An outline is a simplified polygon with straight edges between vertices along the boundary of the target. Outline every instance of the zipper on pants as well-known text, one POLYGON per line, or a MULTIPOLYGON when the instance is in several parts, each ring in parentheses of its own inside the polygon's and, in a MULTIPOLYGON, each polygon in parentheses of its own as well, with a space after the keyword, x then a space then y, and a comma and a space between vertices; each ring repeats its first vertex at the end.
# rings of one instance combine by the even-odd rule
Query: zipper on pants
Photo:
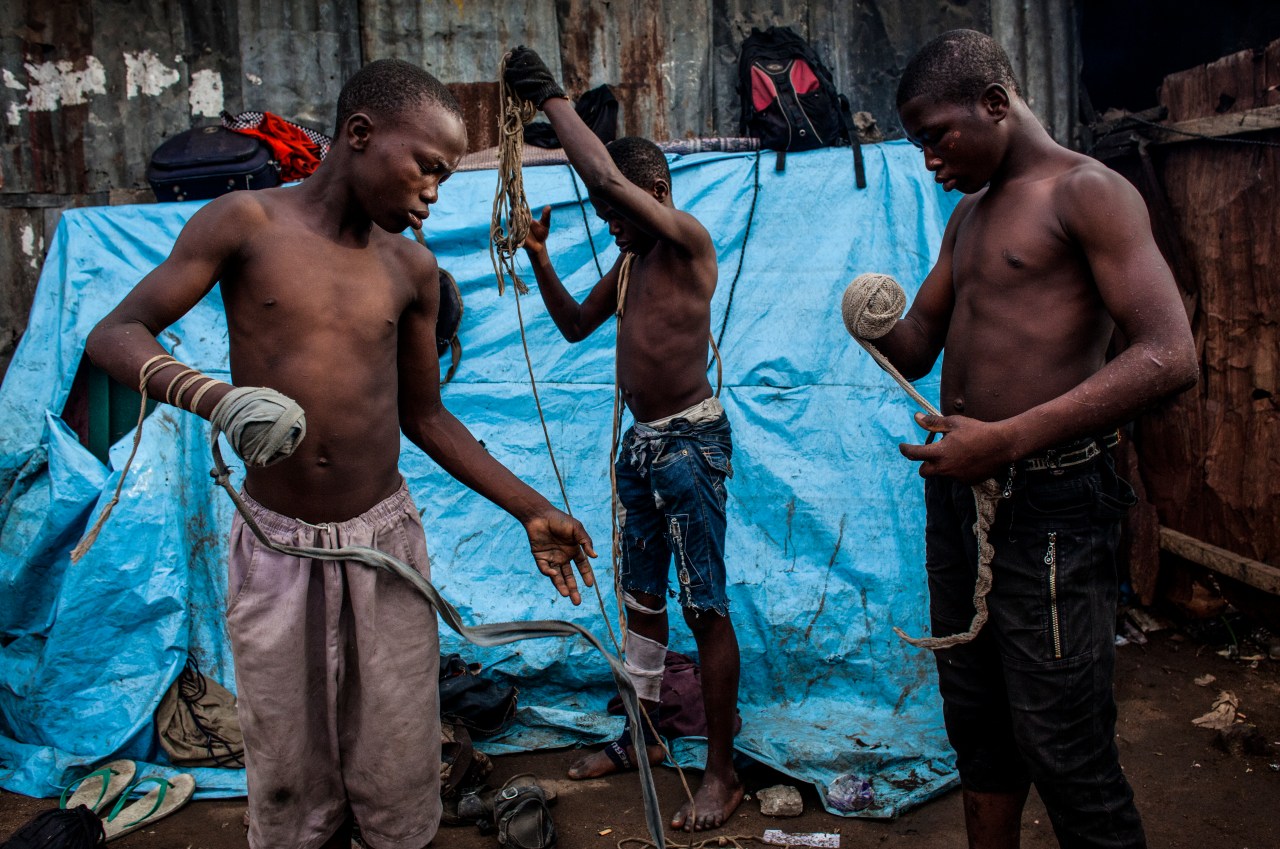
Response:
POLYGON ((1044 562, 1049 568, 1048 576, 1050 597, 1050 610, 1053 645, 1055 659, 1061 659, 1062 655, 1061 637, 1058 605, 1057 580, 1057 531, 1049 532, 1049 541, 1048 548, 1044 557, 1044 562))

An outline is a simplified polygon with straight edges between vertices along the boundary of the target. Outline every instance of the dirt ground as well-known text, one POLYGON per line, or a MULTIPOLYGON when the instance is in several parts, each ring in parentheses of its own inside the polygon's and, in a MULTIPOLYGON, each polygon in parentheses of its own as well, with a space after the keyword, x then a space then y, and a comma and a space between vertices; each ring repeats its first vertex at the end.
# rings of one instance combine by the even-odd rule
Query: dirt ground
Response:
MULTIPOLYGON (((1213 645, 1199 643, 1177 631, 1151 634, 1149 644, 1120 647, 1116 686, 1119 703, 1118 745, 1153 847, 1191 847, 1195 849, 1274 849, 1280 842, 1280 661, 1264 660, 1250 662, 1219 657, 1213 645), (1264 754, 1231 754, 1216 743, 1216 733, 1192 725, 1191 720, 1207 712, 1222 689, 1238 696, 1240 713, 1258 728, 1270 749, 1264 754), (1196 685, 1195 679, 1209 673, 1217 679, 1206 686, 1196 685)), ((557 750, 497 758, 493 781, 527 771, 547 779, 560 794, 553 811, 562 849, 613 849, 622 837, 644 837, 643 815, 634 776, 617 776, 586 782, 570 782, 561 778, 576 751, 557 750)), ((769 827, 791 832, 840 832, 842 847, 906 847, 928 849, 964 846, 960 794, 953 791, 893 821, 839 818, 824 812, 814 790, 801 787, 807 811, 796 819, 762 817, 754 797, 743 804, 730 825, 720 831, 695 836, 695 841, 719 835, 760 835, 769 827)), ((120 849, 238 849, 247 845, 242 824, 243 800, 195 802, 163 821, 112 843, 120 849)), ((0 796, 0 836, 9 833, 51 802, 5 793, 0 796)), ((1043 807, 1033 793, 1025 814, 1023 846, 1027 849, 1057 846, 1043 807)), ((496 838, 468 827, 442 829, 432 846, 453 849, 487 849, 498 846, 496 838)), ((668 817, 683 797, 678 778, 672 769, 657 770, 658 790, 668 817)), ((750 792, 788 779, 768 769, 744 774, 750 792)), ((682 835, 669 840, 670 846, 689 842, 682 835)))

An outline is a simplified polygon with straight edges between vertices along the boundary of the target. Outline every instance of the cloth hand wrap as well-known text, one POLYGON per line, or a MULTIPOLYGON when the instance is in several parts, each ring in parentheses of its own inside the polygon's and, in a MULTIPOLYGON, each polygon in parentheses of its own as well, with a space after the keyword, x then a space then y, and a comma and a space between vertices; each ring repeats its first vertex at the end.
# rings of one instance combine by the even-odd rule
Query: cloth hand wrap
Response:
POLYGON ((504 78, 506 85, 522 99, 532 103, 540 108, 547 99, 554 97, 565 97, 565 93, 537 53, 531 49, 519 45, 507 58, 505 67, 504 78))
POLYGON ((210 420, 214 427, 223 432, 235 453, 249 466, 260 468, 272 465, 290 456, 305 436, 306 431, 305 414, 299 404, 276 390, 263 387, 241 387, 233 390, 221 399, 215 408, 210 420))
POLYGON ((857 339, 868 341, 880 338, 890 332, 901 316, 906 305, 906 297, 904 291, 895 279, 887 274, 865 273, 852 280, 844 294, 842 304, 843 319, 848 332, 857 339))

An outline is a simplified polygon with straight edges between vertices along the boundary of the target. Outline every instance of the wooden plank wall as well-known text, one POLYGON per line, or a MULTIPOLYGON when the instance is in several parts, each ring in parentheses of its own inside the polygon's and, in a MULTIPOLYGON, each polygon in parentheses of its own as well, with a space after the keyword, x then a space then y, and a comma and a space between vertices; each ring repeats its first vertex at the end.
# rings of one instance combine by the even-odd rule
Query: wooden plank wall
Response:
MULTIPOLYGON (((1280 317, 1280 217, 1276 199, 1280 194, 1280 131, 1268 131, 1221 141, 1196 140, 1150 149, 1151 162, 1169 206, 1146 190, 1154 215, 1171 215, 1179 245, 1163 244, 1190 304, 1201 365, 1200 385, 1140 421, 1136 441, 1148 496, 1159 512, 1161 524, 1208 543, 1265 563, 1280 564, 1280 317)), ((1160 96, 1172 123, 1280 103, 1280 41, 1261 51, 1244 51, 1166 78, 1160 96)))

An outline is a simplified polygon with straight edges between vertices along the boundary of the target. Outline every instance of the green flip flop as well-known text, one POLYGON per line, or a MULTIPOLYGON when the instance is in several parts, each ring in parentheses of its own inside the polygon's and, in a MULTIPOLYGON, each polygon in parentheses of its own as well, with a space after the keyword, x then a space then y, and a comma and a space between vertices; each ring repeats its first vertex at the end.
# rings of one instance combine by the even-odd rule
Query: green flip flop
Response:
POLYGON ((183 773, 175 776, 170 780, 157 776, 148 776, 133 784, 116 803, 104 822, 104 830, 108 841, 148 826, 182 807, 194 795, 195 781, 192 775, 183 773), (129 794, 147 784, 155 785, 138 800, 126 806, 129 794))
POLYGON ((123 759, 110 762, 67 785, 64 789, 59 801, 59 808, 70 809, 83 805, 95 814, 100 814, 104 809, 118 798, 133 781, 136 774, 136 765, 132 760, 123 759))

